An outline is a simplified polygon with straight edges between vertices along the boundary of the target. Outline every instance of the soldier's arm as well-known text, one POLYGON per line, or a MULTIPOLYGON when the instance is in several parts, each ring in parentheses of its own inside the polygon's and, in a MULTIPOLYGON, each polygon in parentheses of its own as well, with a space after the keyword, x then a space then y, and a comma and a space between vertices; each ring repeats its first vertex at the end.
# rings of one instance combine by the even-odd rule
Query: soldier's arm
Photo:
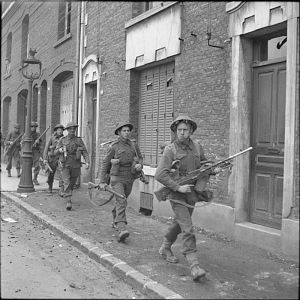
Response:
POLYGON ((110 146, 107 151, 106 155, 103 160, 102 163, 100 171, 100 183, 105 183, 106 181, 106 177, 109 172, 110 172, 111 164, 111 159, 114 158, 115 153, 115 149, 111 146, 110 146))
POLYGON ((180 185, 174 181, 170 175, 170 171, 172 167, 173 157, 173 153, 170 145, 164 149, 163 155, 159 163, 155 173, 155 179, 162 184, 167 187, 174 191, 176 191, 179 189, 180 185))
POLYGON ((80 145, 81 143, 80 147, 82 147, 83 151, 82 149, 82 154, 84 158, 86 163, 89 164, 90 164, 90 161, 88 152, 86 147, 83 141, 82 140, 81 138, 80 141, 81 141, 80 145))
POLYGON ((62 136, 60 139, 59 137, 58 143, 57 141, 56 147, 54 151, 55 156, 56 155, 61 153, 60 149, 64 148, 63 147, 62 137, 63 138, 62 136))
POLYGON ((10 138, 11 140, 11 134, 12 136, 11 132, 9 132, 4 142, 5 147, 6 145, 10 145, 11 143, 10 138))

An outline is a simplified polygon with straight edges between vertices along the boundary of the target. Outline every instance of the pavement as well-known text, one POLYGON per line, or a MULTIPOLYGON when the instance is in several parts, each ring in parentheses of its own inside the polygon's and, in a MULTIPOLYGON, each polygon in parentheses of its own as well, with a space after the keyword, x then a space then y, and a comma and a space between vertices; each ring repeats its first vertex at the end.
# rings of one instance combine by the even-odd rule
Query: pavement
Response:
POLYGON ((168 263, 159 256, 158 252, 163 236, 172 220, 171 216, 164 218, 153 216, 146 216, 130 207, 130 196, 128 200, 127 217, 130 236, 124 243, 118 243, 117 238, 117 232, 111 227, 113 202, 110 202, 103 206, 98 205, 110 197, 109 193, 93 190, 94 200, 90 201, 88 195, 87 184, 82 183, 79 189, 74 190, 72 198, 73 206, 72 211, 67 211, 65 207, 65 199, 58 196, 58 181, 54 181, 54 191, 51 195, 47 191, 46 177, 41 173, 38 178, 40 185, 35 187, 35 192, 26 194, 16 193, 20 179, 16 177, 16 169, 12 169, 13 177, 8 178, 5 164, 1 164, 1 196, 10 201, 25 211, 32 217, 46 225, 54 232, 85 253, 92 259, 108 268, 127 282, 150 298, 161 299, 285 299, 299 299, 299 261, 295 261, 279 253, 271 253, 258 247, 248 244, 231 240, 227 237, 199 228, 195 228, 197 242, 198 256, 201 267, 207 271, 206 277, 199 282, 194 282, 191 278, 189 268, 185 259, 180 251, 182 242, 180 236, 172 248, 173 252, 179 259, 179 263, 175 264, 168 263))

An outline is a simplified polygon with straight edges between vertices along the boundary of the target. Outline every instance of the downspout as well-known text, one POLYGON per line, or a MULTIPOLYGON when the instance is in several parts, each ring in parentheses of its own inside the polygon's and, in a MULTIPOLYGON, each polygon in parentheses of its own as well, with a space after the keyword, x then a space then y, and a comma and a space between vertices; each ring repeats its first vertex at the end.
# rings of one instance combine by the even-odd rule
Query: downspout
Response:
POLYGON ((79 72, 80 74, 79 68, 80 64, 79 60, 80 46, 80 33, 81 13, 81 9, 80 2, 78 2, 77 19, 76 39, 76 48, 75 67, 75 73, 74 78, 75 76, 75 80, 74 85, 75 83, 74 94, 75 110, 74 114, 76 122, 77 124, 78 122, 78 110, 79 112, 78 105, 79 101, 78 97, 79 79, 79 72))
POLYGON ((79 3, 81 4, 80 8, 80 16, 81 14, 80 21, 80 30, 79 37, 80 35, 79 52, 79 74, 78 101, 78 122, 79 126, 78 135, 82 137, 82 128, 83 130, 82 121, 83 115, 82 110, 83 112, 82 93, 82 84, 83 86, 82 77, 82 71, 83 51, 84 31, 85 10, 85 2, 83 1, 79 3))

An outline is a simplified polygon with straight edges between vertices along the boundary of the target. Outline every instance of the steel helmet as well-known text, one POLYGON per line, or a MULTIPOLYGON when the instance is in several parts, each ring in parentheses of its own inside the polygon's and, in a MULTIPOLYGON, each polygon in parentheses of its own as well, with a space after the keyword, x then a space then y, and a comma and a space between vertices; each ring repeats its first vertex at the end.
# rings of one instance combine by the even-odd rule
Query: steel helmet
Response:
POLYGON ((185 115, 179 115, 172 123, 170 127, 170 128, 175 134, 178 125, 180 122, 185 121, 191 124, 193 131, 193 132, 197 129, 197 125, 189 116, 185 115))
POLYGON ((64 130, 65 129, 63 125, 62 124, 58 124, 54 127, 54 131, 55 130, 59 128, 62 128, 64 130))
POLYGON ((128 122, 120 122, 116 125, 115 134, 118 135, 118 132, 122 127, 127 126, 130 128, 130 132, 133 128, 133 125, 127 121, 128 122))
POLYGON ((20 124, 16 123, 14 126, 14 128, 19 129, 21 128, 20 124))
POLYGON ((31 122, 31 127, 38 127, 38 123, 34 121, 31 122))
POLYGON ((73 122, 70 122, 66 125, 65 129, 67 129, 71 127, 78 127, 79 125, 73 122))

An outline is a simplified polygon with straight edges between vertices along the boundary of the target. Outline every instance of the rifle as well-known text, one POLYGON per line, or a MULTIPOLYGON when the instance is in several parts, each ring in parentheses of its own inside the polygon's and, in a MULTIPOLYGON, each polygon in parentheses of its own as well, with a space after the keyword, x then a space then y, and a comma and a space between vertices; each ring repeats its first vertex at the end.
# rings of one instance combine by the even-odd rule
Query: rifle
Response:
POLYGON ((49 127, 45 129, 41 135, 35 140, 32 146, 33 149, 36 145, 37 145, 39 140, 44 136, 49 129, 50 128, 50 124, 49 127))
MULTIPOLYGON (((228 167, 232 159, 253 149, 253 147, 250 147, 229 157, 225 159, 215 163, 209 166, 205 166, 205 165, 201 168, 190 172, 185 176, 179 179, 178 179, 174 181, 180 185, 193 184, 198 180, 198 179, 207 174, 209 174, 217 167, 225 168, 228 167)), ((155 196, 157 197, 158 201, 164 201, 166 200, 168 195, 171 191, 168 187, 164 186, 155 191, 154 192, 155 196)))
MULTIPOLYGON (((17 142, 22 136, 23 135, 22 133, 11 143, 13 144, 8 145, 5 151, 4 152, 4 157, 8 155, 9 151, 10 153, 11 151, 15 146, 17 142)), ((12 153, 14 152, 13 150, 12 153)))
MULTIPOLYGON (((88 187, 90 200, 92 198, 92 194, 91 189, 94 188, 100 189, 100 185, 98 184, 96 184, 92 182, 88 182, 88 187)), ((122 199, 126 200, 126 197, 123 195, 115 191, 108 186, 106 186, 105 189, 105 191, 107 191, 118 197, 122 198, 122 199)))

